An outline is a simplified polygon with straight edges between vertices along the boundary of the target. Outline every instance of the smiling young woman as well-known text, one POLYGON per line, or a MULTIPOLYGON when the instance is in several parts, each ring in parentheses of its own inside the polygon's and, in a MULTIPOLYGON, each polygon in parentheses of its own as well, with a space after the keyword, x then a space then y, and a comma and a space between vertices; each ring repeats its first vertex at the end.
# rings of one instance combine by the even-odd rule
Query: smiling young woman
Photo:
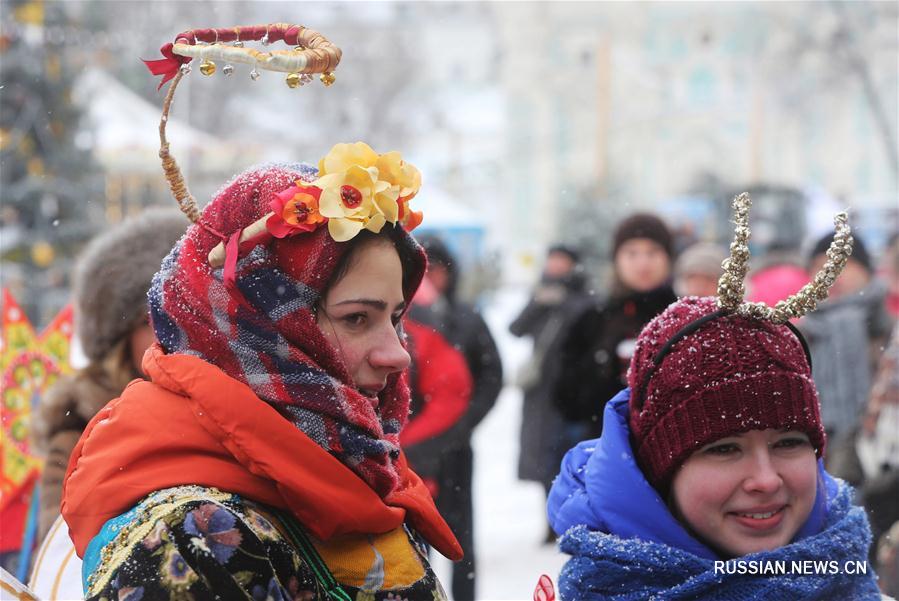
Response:
POLYGON ((817 487, 817 470, 815 452, 806 433, 787 430, 767 429, 744 432, 720 439, 695 451, 682 465, 672 481, 672 507, 676 515, 699 538, 705 541, 725 558, 776 549, 791 542, 812 511, 817 487))
MULTIPOLYGON (((749 253, 744 247, 749 228, 740 222, 748 213, 748 197, 738 200, 738 238, 719 288, 720 297, 686 297, 672 304, 644 328, 638 337, 628 373, 628 387, 607 403, 601 438, 582 442, 567 453, 547 505, 550 521, 561 538, 561 550, 573 556, 560 575, 561 599, 651 598, 682 599, 879 599, 874 571, 839 570, 824 577, 759 570, 715 570, 727 560, 802 566, 806 560, 825 560, 839 566, 865 564, 872 535, 863 509, 853 505, 849 486, 830 477, 823 469, 825 438, 806 345, 787 319, 802 312, 782 307, 812 307, 810 290, 773 308, 743 303, 739 297, 749 253)), ((813 293, 820 299, 851 244, 846 227, 840 231, 841 242, 828 253, 830 264, 813 293)))

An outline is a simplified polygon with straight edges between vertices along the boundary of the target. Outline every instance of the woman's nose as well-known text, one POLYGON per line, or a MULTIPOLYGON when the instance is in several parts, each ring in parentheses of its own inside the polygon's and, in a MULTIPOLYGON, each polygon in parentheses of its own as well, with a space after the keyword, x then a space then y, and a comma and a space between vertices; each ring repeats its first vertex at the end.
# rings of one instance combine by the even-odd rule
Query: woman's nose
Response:
POLYGON ((385 369, 392 373, 399 372, 407 368, 411 362, 411 358, 409 354, 403 346, 400 340, 399 334, 395 328, 391 326, 378 339, 374 347, 369 354, 369 362, 372 367, 378 369, 385 369))
POLYGON ((758 492, 767 493, 774 492, 782 486, 783 482, 782 478, 767 448, 756 452, 751 455, 749 465, 747 465, 748 472, 744 482, 744 488, 749 492, 758 492))

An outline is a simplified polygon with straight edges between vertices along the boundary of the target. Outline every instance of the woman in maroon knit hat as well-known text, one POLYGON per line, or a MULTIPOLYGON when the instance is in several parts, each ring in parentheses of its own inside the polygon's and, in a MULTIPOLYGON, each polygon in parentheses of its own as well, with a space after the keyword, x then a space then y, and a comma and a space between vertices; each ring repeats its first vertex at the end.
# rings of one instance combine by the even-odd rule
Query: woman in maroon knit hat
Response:
POLYGON ((606 404, 602 437, 579 444, 567 454, 547 504, 550 521, 561 538, 561 550, 573 556, 560 575, 561 599, 879 599, 875 577, 865 563, 872 536, 864 511, 851 503, 851 488, 827 475, 822 466, 825 440, 807 346, 789 320, 810 311, 822 298, 852 251, 845 215, 838 216, 836 241, 828 252, 829 262, 810 285, 774 307, 743 301, 743 283, 748 265, 748 194, 735 199, 737 234, 715 297, 687 297, 673 304, 642 329, 628 373, 628 387, 606 404), (828 562, 817 573, 807 560, 828 562))

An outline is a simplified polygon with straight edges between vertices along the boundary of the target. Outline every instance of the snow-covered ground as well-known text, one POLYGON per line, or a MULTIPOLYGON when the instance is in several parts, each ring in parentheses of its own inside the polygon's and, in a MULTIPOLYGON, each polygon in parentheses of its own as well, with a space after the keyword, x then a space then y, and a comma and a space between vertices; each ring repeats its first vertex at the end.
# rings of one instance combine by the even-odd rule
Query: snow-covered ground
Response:
MULTIPOLYGON (((518 368, 527 357, 531 347, 530 341, 516 339, 509 334, 507 327, 526 302, 526 290, 504 289, 497 294, 485 309, 485 317, 502 355, 507 382, 494 408, 480 425, 474 436, 475 464, 474 482, 475 528, 478 559, 477 599, 487 601, 531 599, 540 574, 549 574, 555 582, 566 557, 558 552, 557 546, 542 543, 546 533, 545 502, 543 489, 538 483, 518 481, 517 470, 522 397, 520 389, 510 383, 518 368)), ((448 571, 449 561, 437 556, 434 562, 435 569, 450 595, 448 571)))

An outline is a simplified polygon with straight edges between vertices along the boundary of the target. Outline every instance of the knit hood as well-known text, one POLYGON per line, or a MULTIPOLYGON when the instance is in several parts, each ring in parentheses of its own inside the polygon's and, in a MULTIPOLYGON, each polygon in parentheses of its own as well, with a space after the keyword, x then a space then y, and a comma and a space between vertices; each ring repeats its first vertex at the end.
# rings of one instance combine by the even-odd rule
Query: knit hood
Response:
MULTIPOLYGON (((345 257, 372 232, 347 241, 336 242, 326 226, 277 238, 268 230, 243 242, 236 241, 241 232, 269 213, 283 191, 315 181, 317 169, 305 164, 256 166, 237 176, 214 197, 180 243, 171 252, 153 281, 149 297, 153 324, 158 339, 167 352, 198 356, 249 388, 322 447, 367 481, 383 497, 400 485, 395 461, 399 455, 399 434, 408 417, 410 392, 404 372, 389 374, 375 404, 359 391, 343 359, 342 350, 330 343, 318 325, 316 310, 345 257), (210 265, 209 252, 222 243, 233 252, 222 268, 210 265)), ((394 245, 402 264, 402 292, 407 303, 413 297, 427 267, 424 252, 403 226, 387 223, 377 235, 394 245)))

